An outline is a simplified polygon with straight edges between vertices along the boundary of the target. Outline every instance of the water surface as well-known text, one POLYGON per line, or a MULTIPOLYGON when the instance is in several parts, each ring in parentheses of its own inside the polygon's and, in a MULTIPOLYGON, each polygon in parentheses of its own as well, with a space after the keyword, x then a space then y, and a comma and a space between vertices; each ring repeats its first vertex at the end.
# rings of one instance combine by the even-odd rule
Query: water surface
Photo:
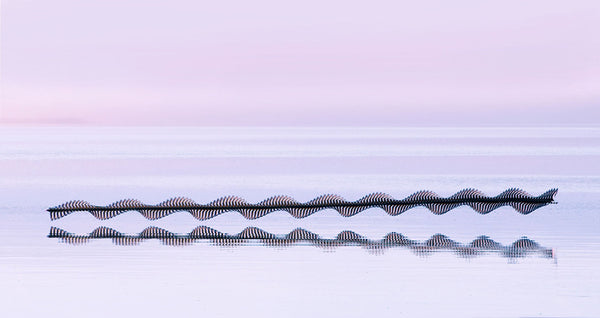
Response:
POLYGON ((105 317, 109 315, 146 315, 150 316, 204 314, 215 316, 249 315, 288 316, 325 315, 351 317, 390 316, 520 317, 524 316, 599 317, 600 279, 596 266, 600 260, 600 164, 600 128, 162 128, 0 127, 0 292, 0 308, 10 315, 29 315, 105 317), (150 222, 134 211, 103 222, 82 211, 51 222, 45 208, 79 198, 101 206, 128 197, 154 204, 176 196, 186 196, 204 204, 224 195, 237 195, 255 203, 273 195, 286 194, 304 202, 324 193, 337 193, 351 201, 373 192, 384 192, 400 199, 425 188, 446 197, 464 188, 477 188, 492 196, 514 186, 536 195, 558 186, 557 203, 523 216, 507 206, 483 216, 464 206, 437 217, 424 208, 416 208, 394 218, 379 209, 370 209, 348 219, 329 209, 303 219, 295 219, 285 212, 275 212, 257 220, 249 220, 231 212, 202 222, 183 212, 150 222), (278 244, 257 240, 224 241, 200 239, 184 244, 172 244, 160 239, 142 239, 134 245, 115 244, 113 239, 90 239, 80 244, 47 237, 52 226, 76 235, 88 235, 101 225, 134 237, 152 225, 183 237, 202 225, 234 237, 248 228, 256 228, 281 238, 299 228, 319 236, 320 240, 278 244), (369 242, 379 242, 392 232, 404 236, 414 244, 375 248, 358 240, 334 245, 338 234, 351 231, 369 242), (483 235, 506 249, 473 254, 460 251, 483 235), (526 237, 551 253, 509 253, 511 245, 526 237), (458 244, 454 247, 439 247, 430 240, 442 236, 458 244))

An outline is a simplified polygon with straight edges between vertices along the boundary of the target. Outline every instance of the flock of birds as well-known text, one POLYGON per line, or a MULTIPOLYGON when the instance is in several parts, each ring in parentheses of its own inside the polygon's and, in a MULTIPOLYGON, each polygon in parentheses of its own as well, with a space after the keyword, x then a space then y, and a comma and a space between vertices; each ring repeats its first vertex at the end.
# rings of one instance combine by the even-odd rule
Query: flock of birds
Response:
MULTIPOLYGON (((539 208, 554 202, 557 189, 551 189, 538 196, 534 196, 520 189, 512 188, 490 198, 477 189, 464 189, 449 197, 442 197, 431 191, 419 191, 403 199, 396 199, 386 193, 373 193, 355 201, 349 201, 338 195, 332 194, 323 195, 307 202, 300 202, 288 196, 275 196, 254 204, 250 203, 239 197, 233 196, 222 197, 207 204, 199 204, 188 198, 181 197, 170 199, 155 205, 146 204, 134 199, 121 200, 105 206, 92 205, 88 202, 79 200, 68 202, 48 209, 51 220, 56 220, 78 211, 87 211, 100 220, 109 219, 128 211, 136 211, 149 220, 155 220, 180 211, 188 212, 197 219, 206 220, 226 212, 235 211, 247 219, 257 219, 275 211, 285 211, 295 218, 304 218, 324 209, 335 209, 341 216, 350 217, 370 208, 380 208, 390 215, 395 216, 415 207, 422 206, 438 216, 460 206, 468 206, 479 213, 486 214, 502 206, 509 206, 523 214, 528 214, 539 208)), ((409 249, 419 255, 425 255, 440 251, 452 251, 460 257, 471 257, 487 253, 495 253, 504 257, 513 258, 535 255, 554 259, 554 250, 542 247, 534 241, 524 237, 507 246, 498 243, 485 236, 481 236, 467 244, 461 244, 441 234, 434 235, 428 240, 422 242, 411 240, 396 232, 389 233, 379 240, 368 239, 352 231, 343 231, 334 238, 323 238, 316 234, 301 228, 284 235, 273 234, 256 227, 249 227, 236 234, 226 234, 206 226, 199 226, 188 234, 176 234, 161 228, 152 226, 135 235, 124 234, 108 227, 100 226, 89 234, 79 235, 71 233, 56 227, 51 227, 49 237, 58 238, 65 243, 77 245, 100 239, 111 239, 116 245, 136 245, 145 240, 156 239, 166 245, 175 246, 189 245, 202 241, 221 246, 235 246, 258 243, 266 246, 281 247, 308 245, 328 249, 345 246, 358 246, 375 253, 391 248, 403 247, 409 249)))
POLYGON ((137 211, 146 218, 152 220, 158 219, 179 211, 186 211, 199 220, 204 220, 212 218, 226 212, 235 211, 248 219, 257 219, 275 211, 283 210, 296 218, 304 218, 324 209, 334 209, 341 215, 345 217, 353 216, 367 209, 375 207, 380 208, 390 215, 395 216, 417 206, 425 207, 435 214, 443 214, 457 207, 465 205, 482 214, 486 214, 502 206, 510 206, 522 214, 528 214, 541 207, 554 202, 554 197, 558 190, 552 189, 538 196, 533 196, 520 189, 509 189, 494 197, 489 197, 480 191, 473 189, 464 189, 447 198, 441 197, 432 191, 419 191, 401 200, 395 199, 390 194, 380 193, 373 193, 355 201, 348 201, 339 195, 331 194, 323 195, 304 203, 299 202, 288 196, 275 196, 255 204, 249 203, 240 197, 232 196, 223 197, 206 204, 199 204, 191 199, 180 197, 170 199, 155 205, 149 205, 135 199, 124 199, 105 206, 97 206, 81 200, 71 201, 48 209, 52 221, 78 211, 87 211, 98 219, 105 220, 116 216, 128 211, 137 211))

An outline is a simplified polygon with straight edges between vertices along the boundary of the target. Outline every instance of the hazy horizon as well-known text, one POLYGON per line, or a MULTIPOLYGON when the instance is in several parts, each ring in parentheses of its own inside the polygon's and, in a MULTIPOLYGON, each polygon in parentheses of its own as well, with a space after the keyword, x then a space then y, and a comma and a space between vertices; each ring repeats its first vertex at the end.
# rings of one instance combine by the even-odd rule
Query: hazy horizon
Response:
POLYGON ((114 2, 107 1, 83 2, 70 0, 26 1, 2 1, 2 105, 0 109, 0 124, 51 124, 159 126, 380 126, 556 126, 597 126, 600 121, 600 38, 595 35, 600 27, 600 3, 593 1, 551 1, 480 3, 476 1, 409 3, 382 1, 367 4, 347 2, 285 4, 274 1, 219 3, 199 3, 183 0, 166 3, 138 1, 114 2))

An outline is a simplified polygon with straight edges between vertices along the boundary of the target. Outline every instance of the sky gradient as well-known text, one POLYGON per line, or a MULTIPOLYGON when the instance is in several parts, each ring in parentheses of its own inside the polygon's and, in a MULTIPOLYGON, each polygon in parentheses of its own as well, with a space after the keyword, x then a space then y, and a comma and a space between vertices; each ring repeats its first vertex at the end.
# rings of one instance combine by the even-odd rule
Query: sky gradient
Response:
POLYGON ((292 3, 277 1, 70 1, 28 1, 4 0, 1 9, 2 97, 0 124, 171 125, 223 126, 284 125, 446 126, 465 125, 599 125, 600 119, 600 1, 451 1, 400 2, 396 1, 304 1, 292 3))

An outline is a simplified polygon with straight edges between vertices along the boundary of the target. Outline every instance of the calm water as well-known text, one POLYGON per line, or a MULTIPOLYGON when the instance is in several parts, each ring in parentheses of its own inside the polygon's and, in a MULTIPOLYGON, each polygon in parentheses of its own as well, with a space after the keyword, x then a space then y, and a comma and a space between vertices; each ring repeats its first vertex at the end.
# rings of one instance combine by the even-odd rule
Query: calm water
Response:
POLYGON ((36 128, 0 127, 0 312, 7 316, 107 317, 112 315, 161 316, 204 314, 215 316, 318 316, 362 317, 366 316, 541 317, 600 317, 600 204, 600 129, 596 128, 437 128, 425 129, 351 128, 36 128), (203 222, 181 212, 153 222, 132 211, 103 222, 82 211, 51 222, 45 208, 78 198, 101 206, 128 197, 154 204, 175 196, 185 196, 202 203, 227 195, 239 195, 254 203, 276 194, 287 194, 303 202, 325 193, 337 193, 352 201, 372 192, 386 192, 400 199, 425 188, 447 196, 470 186, 493 196, 508 188, 519 187, 535 195, 558 186, 557 204, 546 206, 525 217, 507 206, 483 216, 464 206, 437 217, 424 208, 415 208, 395 218, 376 208, 347 219, 328 209, 305 219, 294 219, 284 212, 276 212, 257 220, 248 220, 231 212, 203 222), (186 246, 171 246, 158 239, 144 240, 133 246, 122 246, 109 239, 93 239, 78 245, 47 237, 52 226, 77 235, 87 235, 101 225, 134 236, 151 225, 183 235, 202 225, 233 236, 252 226, 281 237, 299 228, 318 235, 322 243, 300 242, 284 247, 261 241, 221 241, 199 240, 186 246), (501 245, 499 250, 474 255, 460 251, 483 234, 501 245), (551 253, 510 253, 511 244, 525 237, 551 253), (389 233, 399 233, 414 243, 380 249, 371 246, 389 233), (353 231, 372 243, 328 244, 342 231, 353 231), (458 244, 456 248, 427 248, 427 240, 440 233, 458 244))

